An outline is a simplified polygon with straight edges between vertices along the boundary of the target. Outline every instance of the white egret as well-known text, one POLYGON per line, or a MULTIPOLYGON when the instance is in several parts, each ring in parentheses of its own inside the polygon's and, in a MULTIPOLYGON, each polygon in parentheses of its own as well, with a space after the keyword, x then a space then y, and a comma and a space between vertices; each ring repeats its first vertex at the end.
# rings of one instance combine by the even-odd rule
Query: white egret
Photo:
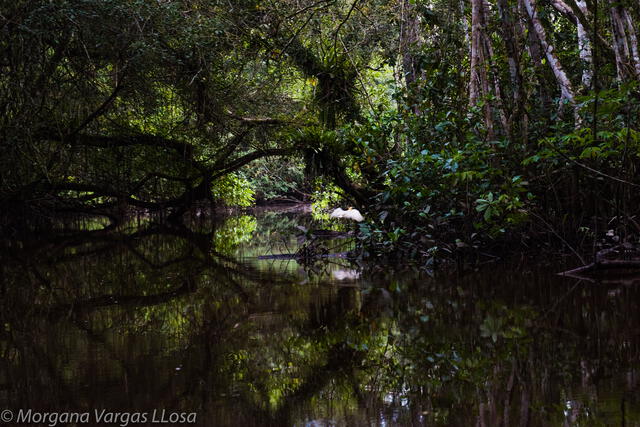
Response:
POLYGON ((340 208, 336 208, 330 215, 331 218, 342 218, 345 211, 344 210, 340 208))
POLYGON ((364 218, 358 210, 351 207, 349 207, 347 211, 340 208, 336 208, 330 215, 331 218, 345 218, 353 220, 357 222, 361 222, 364 221, 364 218))
POLYGON ((356 270, 352 269, 340 269, 332 271, 332 277, 338 281, 351 280, 355 280, 359 278, 360 278, 360 272, 356 270))

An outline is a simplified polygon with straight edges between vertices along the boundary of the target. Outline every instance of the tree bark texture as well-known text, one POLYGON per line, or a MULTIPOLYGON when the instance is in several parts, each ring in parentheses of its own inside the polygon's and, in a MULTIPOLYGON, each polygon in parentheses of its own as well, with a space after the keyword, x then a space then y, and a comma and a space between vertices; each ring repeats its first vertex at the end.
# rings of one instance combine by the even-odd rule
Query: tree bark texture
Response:
MULTIPOLYGON (((415 52, 420 45, 420 21, 418 17, 415 5, 408 0, 399 0, 400 14, 400 32, 399 47, 402 64, 402 70, 403 78, 407 88, 411 88, 421 76, 420 66, 416 57, 415 52)), ((415 98, 409 99, 414 114, 419 115, 421 111, 415 98)), ((415 93, 415 90, 409 90, 408 93, 415 93)))
MULTIPOLYGON (((470 70, 469 97, 469 102, 471 107, 476 106, 482 99, 490 96, 490 87, 487 69, 488 59, 488 53, 486 47, 485 21, 484 0, 471 0, 472 11, 471 22, 471 47, 470 70)), ((489 103, 485 102, 483 106, 483 110, 485 125, 487 132, 487 136, 490 140, 494 138, 494 126, 492 114, 489 103)))
POLYGON ((403 73, 407 87, 417 80, 419 72, 419 67, 415 56, 412 51, 419 43, 419 20, 415 9, 415 5, 411 4, 410 0, 399 0, 400 4, 400 22, 401 26, 400 31, 400 50, 402 58, 403 73))
POLYGON ((638 47, 637 37, 632 17, 624 7, 614 0, 610 0, 610 14, 614 44, 613 42, 613 46, 616 62, 617 76, 619 81, 624 81, 640 78, 640 57, 638 47))
MULTIPOLYGON (((538 16, 536 5, 534 0, 522 0, 523 4, 528 15, 533 29, 541 45, 548 63, 552 70, 561 93, 561 99, 569 103, 575 110, 575 97, 572 85, 560 61, 554 51, 554 46, 550 43, 545 30, 538 16)), ((575 114, 577 118, 577 112, 575 114)))
POLYGON ((525 96, 521 69, 519 59, 519 53, 520 49, 511 9, 509 8, 507 0, 497 0, 499 14, 501 22, 501 34, 504 41, 509 71, 512 96, 511 97, 511 110, 508 119, 508 131, 513 138, 513 128, 522 124, 525 96))
MULTIPOLYGON (((591 44, 587 30, 579 19, 577 20, 577 30, 579 54, 582 64, 582 77, 581 81, 584 89, 589 90, 591 86, 593 77, 593 62, 591 44)), ((587 5, 585 0, 577 0, 576 3, 585 16, 587 13, 587 5)))

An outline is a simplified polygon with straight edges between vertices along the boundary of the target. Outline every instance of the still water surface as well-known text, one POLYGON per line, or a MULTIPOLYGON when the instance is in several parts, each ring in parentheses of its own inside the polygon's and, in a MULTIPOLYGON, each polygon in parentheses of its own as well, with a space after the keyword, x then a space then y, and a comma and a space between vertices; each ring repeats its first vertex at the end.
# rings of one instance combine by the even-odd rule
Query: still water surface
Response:
MULTIPOLYGON (((126 227, 105 232, 96 224, 85 222, 75 231, 4 238, 0 268, 0 409, 52 412, 138 412, 196 413, 198 425, 227 426, 499 426, 544 426, 549 425, 640 426, 640 285, 631 281, 602 284, 558 277, 561 266, 493 263, 464 273, 430 275, 410 267, 368 263, 332 256, 301 264, 292 259, 264 259, 260 256, 295 252, 302 242, 298 226, 315 227, 307 213, 269 211, 195 223, 189 228, 157 224, 143 217, 126 227)), ((343 253, 355 247, 350 239, 333 239, 321 244, 329 253, 343 253)))

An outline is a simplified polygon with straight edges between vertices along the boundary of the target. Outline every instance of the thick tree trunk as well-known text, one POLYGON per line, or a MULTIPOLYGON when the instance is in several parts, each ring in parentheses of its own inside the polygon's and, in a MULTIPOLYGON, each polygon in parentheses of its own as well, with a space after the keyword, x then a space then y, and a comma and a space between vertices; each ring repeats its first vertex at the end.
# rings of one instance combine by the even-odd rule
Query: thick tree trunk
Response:
POLYGON ((520 126, 523 117, 525 96, 521 70, 519 60, 519 44, 517 38, 511 9, 509 8, 507 0, 498 0, 497 4, 501 22, 501 32, 505 45, 509 70, 511 89, 512 93, 511 110, 508 120, 508 128, 511 134, 515 127, 520 126))
POLYGON ((553 7, 561 13, 567 16, 572 21, 576 19, 570 6, 566 4, 563 0, 552 0, 551 3, 553 7))
POLYGON ((483 59, 484 59, 482 47, 481 36, 483 30, 481 8, 482 10, 482 0, 471 0, 472 9, 471 24, 471 41, 470 64, 469 102, 471 106, 475 106, 478 102, 483 92, 481 92, 483 83, 482 79, 483 75, 482 71, 483 59))
MULTIPOLYGON (((483 0, 471 0, 472 11, 471 28, 471 54, 469 96, 469 102, 471 107, 475 106, 480 102, 482 98, 486 98, 490 93, 487 71, 487 60, 485 40, 485 17, 483 0)), ((485 126, 487 130, 487 136, 490 140, 494 138, 494 127, 492 113, 489 103, 485 102, 483 108, 485 126)))
POLYGON ((494 53, 490 37, 484 37, 485 47, 488 57, 488 62, 490 66, 490 69, 493 82, 493 87, 500 120, 502 127, 504 133, 511 135, 511 129, 505 107, 506 102, 501 85, 498 67, 494 60, 494 53))
POLYGON ((400 6, 400 52, 402 59, 403 72, 405 81, 408 87, 417 80, 419 69, 415 55, 412 52, 419 43, 419 20, 415 9, 415 5, 408 0, 399 0, 400 6))
POLYGON ((577 0, 552 0, 551 5, 571 22, 576 25, 580 25, 584 30, 584 34, 593 47, 594 43, 598 45, 600 55, 612 60, 614 59, 614 53, 613 49, 602 35, 598 33, 594 33, 593 27, 587 17, 588 13, 587 6, 583 7, 578 3, 585 3, 586 0, 581 1, 577 0))
POLYGON ((529 23, 529 30, 527 33, 528 40, 527 47, 537 76, 539 91, 539 95, 542 101, 542 111, 551 112, 552 100, 545 77, 545 68, 543 64, 543 55, 539 40, 536 36, 530 22, 529 23))
POLYGON ((634 67, 635 74, 637 79, 640 79, 640 54, 638 46, 638 41, 633 20, 631 16, 627 10, 624 11, 625 19, 625 23, 626 23, 629 36, 629 40, 632 60, 634 67))
POLYGON ((464 0, 460 0, 459 3, 459 8, 463 29, 464 32, 465 46, 470 46, 470 29, 468 20, 466 19, 465 8, 466 1, 464 0))
MULTIPOLYGON (((403 79, 409 94, 415 94, 417 91, 410 89, 420 77, 421 71, 415 53, 420 44, 420 22, 416 10, 415 5, 408 0, 398 0, 400 9, 400 28, 399 47, 402 64, 402 69, 403 79)), ((416 101, 415 97, 410 97, 408 100, 415 115, 420 115, 420 109, 416 101)))
POLYGON ((545 29, 539 19, 536 9, 536 5, 534 0, 522 0, 536 35, 543 49, 548 63, 552 70, 561 93, 561 99, 569 103, 574 109, 574 114, 578 120, 577 110, 575 110, 575 97, 572 85, 563 67, 554 51, 554 47, 548 40, 545 29))
POLYGON ((613 36, 614 40, 614 50, 616 61, 616 65, 618 80, 625 81, 633 78, 637 79, 640 78, 640 58, 637 37, 633 21, 628 11, 615 0, 610 0, 610 12, 613 36))
MULTIPOLYGON (((588 33, 581 21, 577 19, 577 30, 579 54, 582 64, 583 69, 582 74, 582 85, 585 90, 589 90, 591 86, 593 77, 593 64, 591 44, 588 33)), ((585 0, 577 0, 576 3, 585 16, 587 13, 587 6, 585 0)))
POLYGON ((621 7, 617 6, 617 1, 613 0, 610 0, 611 7, 610 8, 611 23, 614 43, 614 49, 616 61, 617 77, 619 81, 626 81, 630 76, 630 52, 626 35, 626 26, 621 15, 621 7))

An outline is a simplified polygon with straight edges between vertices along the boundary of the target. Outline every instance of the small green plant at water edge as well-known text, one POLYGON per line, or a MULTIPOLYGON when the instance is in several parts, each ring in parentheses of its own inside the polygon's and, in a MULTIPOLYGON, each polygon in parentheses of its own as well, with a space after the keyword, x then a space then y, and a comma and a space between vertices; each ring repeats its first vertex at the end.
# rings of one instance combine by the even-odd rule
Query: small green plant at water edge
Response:
MULTIPOLYGON (((503 224, 512 226, 524 222, 527 218, 527 212, 523 209, 524 205, 519 196, 504 194, 497 195, 490 191, 489 193, 476 200, 476 211, 483 214, 483 218, 486 223, 491 226, 491 232, 504 232, 504 228, 496 228, 503 224)), ((476 227, 481 228, 483 223, 476 223, 476 227)))

